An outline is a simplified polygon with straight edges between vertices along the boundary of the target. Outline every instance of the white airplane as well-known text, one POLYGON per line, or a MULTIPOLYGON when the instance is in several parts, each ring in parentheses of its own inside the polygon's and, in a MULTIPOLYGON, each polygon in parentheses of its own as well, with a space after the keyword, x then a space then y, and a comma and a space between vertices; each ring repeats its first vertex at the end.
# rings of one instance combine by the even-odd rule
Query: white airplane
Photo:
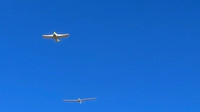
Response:
POLYGON ((65 100, 63 101, 70 102, 79 102, 80 104, 85 101, 91 100, 95 100, 97 98, 92 98, 82 99, 78 98, 78 99, 69 100, 65 100))
POLYGON ((45 38, 54 38, 56 42, 59 42, 60 41, 59 38, 68 37, 70 35, 68 34, 57 34, 55 31, 53 34, 49 35, 41 35, 45 38))

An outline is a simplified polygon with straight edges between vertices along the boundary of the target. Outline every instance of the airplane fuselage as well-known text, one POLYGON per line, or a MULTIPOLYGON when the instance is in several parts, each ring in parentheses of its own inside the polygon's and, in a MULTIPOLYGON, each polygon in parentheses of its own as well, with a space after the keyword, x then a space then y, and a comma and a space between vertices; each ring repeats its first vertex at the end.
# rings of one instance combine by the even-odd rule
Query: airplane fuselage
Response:
POLYGON ((80 98, 78 98, 78 102, 81 103, 82 102, 80 98))
POLYGON ((59 41, 57 35, 57 33, 55 31, 53 34, 53 37, 56 41, 57 43, 59 41))

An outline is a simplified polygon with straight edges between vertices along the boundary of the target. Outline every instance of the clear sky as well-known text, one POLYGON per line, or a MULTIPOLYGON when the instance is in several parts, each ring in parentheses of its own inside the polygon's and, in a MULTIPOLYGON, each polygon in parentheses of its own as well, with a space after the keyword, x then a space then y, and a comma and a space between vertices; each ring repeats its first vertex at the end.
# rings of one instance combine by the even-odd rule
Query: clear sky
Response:
POLYGON ((0 111, 3 112, 200 112, 200 29, 200 15, 199 0, 97 0, 6 0, 1 2, 0 12, 1 16, 0 20, 0 32, 1 36, 0 47, 0 111), (54 31, 58 33, 69 33, 71 37, 61 39, 61 42, 57 43, 52 39, 45 39, 40 35, 53 33, 54 31), (84 98, 97 97, 97 100, 83 103, 84 104, 62 102, 63 99, 84 98))

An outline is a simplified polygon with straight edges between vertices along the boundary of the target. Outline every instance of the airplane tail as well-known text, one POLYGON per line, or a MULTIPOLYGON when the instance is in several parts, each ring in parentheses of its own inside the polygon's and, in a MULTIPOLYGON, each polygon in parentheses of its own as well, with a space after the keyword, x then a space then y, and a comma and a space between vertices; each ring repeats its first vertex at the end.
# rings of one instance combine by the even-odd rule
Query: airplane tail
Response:
POLYGON ((56 42, 60 42, 60 40, 58 39, 56 39, 56 42))

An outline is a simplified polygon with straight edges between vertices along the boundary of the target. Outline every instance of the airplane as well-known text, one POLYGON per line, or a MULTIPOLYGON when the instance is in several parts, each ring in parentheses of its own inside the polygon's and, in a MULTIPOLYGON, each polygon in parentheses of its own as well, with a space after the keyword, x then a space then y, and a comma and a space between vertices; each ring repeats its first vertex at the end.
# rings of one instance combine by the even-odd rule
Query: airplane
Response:
POLYGON ((56 42, 59 42, 60 41, 59 38, 68 37, 70 35, 68 34, 57 34, 55 31, 53 34, 49 35, 41 35, 45 38, 54 38, 56 42))
POLYGON ((94 100, 97 98, 89 98, 83 99, 77 98, 79 99, 67 100, 63 100, 66 102, 79 102, 80 104, 85 101, 94 100))

